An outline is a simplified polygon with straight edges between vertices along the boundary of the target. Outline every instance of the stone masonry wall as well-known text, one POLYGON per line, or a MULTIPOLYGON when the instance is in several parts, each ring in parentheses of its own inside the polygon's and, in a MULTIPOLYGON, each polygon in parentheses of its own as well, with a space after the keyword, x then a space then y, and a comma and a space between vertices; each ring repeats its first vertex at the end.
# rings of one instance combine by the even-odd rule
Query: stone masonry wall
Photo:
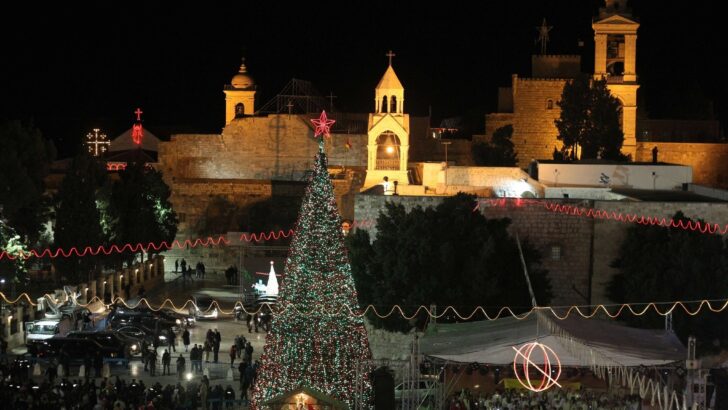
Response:
MULTIPOLYGON (((526 238, 541 251, 543 266, 548 269, 554 293, 552 304, 584 304, 589 293, 589 271, 593 272, 591 283, 591 303, 609 303, 606 294, 606 285, 617 271, 609 266, 618 256, 620 247, 631 224, 612 220, 598 219, 554 213, 540 206, 518 206, 518 200, 511 200, 505 205, 487 207, 484 203, 479 209, 487 216, 495 218, 508 217, 512 219, 511 232, 517 231, 521 238, 526 238), (560 247, 560 259, 553 258, 552 251, 553 246, 560 247)), ((561 203, 618 213, 671 218, 679 210, 692 219, 700 219, 723 226, 728 224, 728 203, 682 203, 569 200, 547 199, 551 203, 561 203)), ((409 210, 415 206, 434 207, 442 201, 443 197, 389 197, 370 195, 358 195, 356 202, 356 221, 370 222, 362 226, 369 231, 373 240, 376 236, 376 219, 386 201, 396 201, 409 210)))
POLYGON ((652 151, 653 147, 658 147, 658 161, 670 163, 688 165, 693 168, 693 183, 721 188, 728 188, 728 169, 726 165, 728 161, 728 144, 710 143, 678 143, 656 142, 638 142, 636 161, 652 162, 652 151))
MULTIPOLYGON (((294 115, 271 115, 266 117, 247 117, 233 121, 223 130, 222 134, 181 134, 172 136, 171 141, 160 143, 159 152, 159 168, 171 179, 190 179, 195 178, 214 179, 303 180, 306 172, 311 169, 318 146, 306 118, 294 115)), ((366 167, 367 134, 333 134, 326 144, 330 166, 366 167), (351 145, 351 149, 345 148, 348 141, 351 145)))
MULTIPOLYGON (((525 168, 532 159, 551 159, 554 147, 558 149, 563 145, 556 138, 558 133, 553 121, 560 117, 560 110, 557 104, 561 97, 562 91, 566 80, 560 79, 538 79, 516 78, 513 85, 514 95, 514 111, 510 120, 514 128, 513 141, 518 157, 518 165, 525 168), (552 109, 548 109, 548 100, 552 100, 553 104, 552 109)), ((486 118, 486 137, 490 137, 495 129, 508 123, 506 114, 489 114, 486 118)))
MULTIPOLYGON (((609 302, 606 296, 606 284, 617 271, 609 266, 618 255, 620 246, 626 235, 628 229, 632 224, 597 218, 594 222, 594 253, 592 289, 592 303, 604 303, 609 302)), ((694 219, 702 219, 707 222, 723 225, 728 224, 728 203, 699 203, 695 202, 685 203, 603 201, 596 201, 594 207, 598 209, 610 212, 670 218, 678 211, 682 211, 686 216, 694 219)), ((584 219, 577 217, 564 217, 584 219)))
MULTIPOLYGON (((480 211, 490 218, 512 218, 511 233, 517 232, 521 238, 527 240, 535 246, 542 254, 542 266, 549 271, 554 296, 551 304, 584 304, 588 296, 589 286, 590 238, 592 233, 593 221, 589 219, 568 217, 548 212, 543 207, 519 206, 511 201, 508 206, 481 206, 480 211), (554 246, 560 248, 560 257, 556 259, 552 258, 552 250, 554 246)), ((376 220, 385 203, 389 201, 401 204, 409 211, 417 205, 424 208, 437 206, 445 197, 423 197, 358 195, 356 199, 355 215, 357 222, 363 222, 362 228, 368 230, 373 240, 376 236, 376 220)))

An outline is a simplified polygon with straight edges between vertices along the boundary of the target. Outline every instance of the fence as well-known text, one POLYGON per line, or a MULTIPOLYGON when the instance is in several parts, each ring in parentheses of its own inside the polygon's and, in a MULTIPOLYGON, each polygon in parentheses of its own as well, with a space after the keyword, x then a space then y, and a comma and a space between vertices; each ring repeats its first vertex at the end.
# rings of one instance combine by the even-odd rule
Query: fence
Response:
MULTIPOLYGON (((125 299, 138 293, 141 288, 149 289, 163 282, 164 270, 164 256, 158 255, 152 259, 114 273, 101 275, 98 279, 77 285, 76 290, 80 293, 79 302, 86 303, 97 296, 109 303, 111 298, 118 296, 125 299)), ((0 336, 8 342, 8 349, 12 349, 25 344, 25 326, 20 324, 42 318, 50 308, 47 300, 43 299, 35 308, 30 306, 25 301, 12 306, 5 306, 0 316, 0 336)), ((63 291, 56 291, 56 295, 63 295, 63 291)))

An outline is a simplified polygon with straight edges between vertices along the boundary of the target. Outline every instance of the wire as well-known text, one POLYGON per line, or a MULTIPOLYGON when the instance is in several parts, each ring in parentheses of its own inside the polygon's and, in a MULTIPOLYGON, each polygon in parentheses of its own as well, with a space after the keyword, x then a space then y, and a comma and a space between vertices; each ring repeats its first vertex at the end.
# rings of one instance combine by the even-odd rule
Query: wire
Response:
MULTIPOLYGON (((79 247, 72 247, 68 249, 61 248, 24 251, 20 250, 12 254, 4 250, 0 252, 0 260, 5 259, 14 260, 18 258, 25 260, 33 257, 38 258, 57 258, 62 257, 66 258, 74 256, 79 257, 113 254, 127 252, 143 252, 154 251, 189 248, 194 248, 199 246, 208 247, 212 246, 229 245, 233 242, 223 235, 212 237, 179 240, 175 240, 171 242, 163 241, 159 243, 150 242, 133 244, 129 243, 120 245, 116 244, 105 246, 106 245, 79 247)), ((238 238, 238 242, 256 242, 274 240, 291 237, 294 233, 294 229, 282 230, 249 234, 244 233, 238 238)), ((374 225, 376 221, 368 220, 363 220, 350 223, 350 229, 357 227, 368 227, 374 225)))
POLYGON ((658 226, 682 229, 688 231, 693 231, 705 234, 719 234, 723 235, 728 233, 728 224, 722 225, 715 223, 709 223, 701 221, 686 221, 681 219, 677 220, 665 217, 649 216, 598 209, 591 207, 582 207, 543 200, 526 199, 516 198, 500 198, 496 199, 480 199, 472 211, 476 211, 480 209, 481 204, 492 206, 506 207, 510 205, 515 207, 526 206, 531 206, 542 207, 551 212, 574 216, 578 216, 596 219, 603 219, 616 221, 626 223, 631 223, 650 226, 658 226))
MULTIPOLYGON (((225 311, 215 299, 203 312, 208 312, 215 308, 223 314, 233 314, 238 309, 246 314, 258 314, 264 309, 277 316, 292 308, 295 314, 305 316, 339 316, 344 312, 351 316, 362 317, 370 312, 381 319, 388 318, 396 314, 407 320, 412 319, 424 313, 434 319, 439 319, 451 313, 461 320, 470 320, 480 315, 488 321, 510 316, 518 320, 523 320, 538 312, 550 313, 557 320, 565 320, 572 315, 578 315, 588 320, 602 313, 613 319, 625 314, 641 317, 651 311, 661 316, 666 316, 675 312, 678 308, 691 316, 697 315, 705 308, 714 313, 720 313, 728 309, 728 299, 703 300, 609 304, 534 307, 518 315, 508 306, 498 308, 496 315, 489 315, 484 306, 477 306, 470 313, 458 311, 454 306, 449 305, 439 314, 433 312, 427 307, 423 305, 418 306, 412 315, 408 315, 400 305, 394 305, 384 314, 380 313, 374 305, 369 305, 363 310, 359 309, 355 310, 345 305, 328 309, 322 304, 316 305, 310 310, 301 309, 296 305, 285 301, 278 303, 261 303, 255 310, 248 310, 241 301, 235 301, 233 309, 225 311), (688 305, 698 305, 692 309, 688 305)), ((188 310, 190 304, 199 309, 193 300, 188 299, 179 307, 168 297, 160 305, 154 306, 145 298, 131 304, 119 297, 113 299, 111 304, 105 304, 99 297, 95 296, 87 303, 77 305, 85 307, 101 301, 108 309, 114 304, 119 303, 132 310, 142 305, 156 312, 168 307, 174 310, 188 310)), ((32 306, 37 306, 26 292, 11 300, 1 291, 0 296, 5 303, 13 305, 24 299, 32 306)), ((52 295, 46 294, 41 297, 52 299, 52 295)))

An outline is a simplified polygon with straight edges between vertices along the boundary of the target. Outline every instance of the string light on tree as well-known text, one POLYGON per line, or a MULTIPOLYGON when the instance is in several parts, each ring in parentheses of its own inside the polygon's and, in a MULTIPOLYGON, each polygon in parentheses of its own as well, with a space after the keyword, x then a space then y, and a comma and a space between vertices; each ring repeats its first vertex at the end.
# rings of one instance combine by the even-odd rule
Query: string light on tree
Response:
POLYGON ((358 304, 354 283, 341 229, 341 220, 333 193, 333 188, 327 168, 327 160, 323 150, 323 137, 329 134, 330 125, 334 123, 323 111, 320 118, 311 121, 316 126, 315 135, 322 136, 312 173, 303 200, 285 268, 286 279, 280 290, 278 302, 283 311, 273 317, 271 331, 267 334, 266 343, 251 403, 251 409, 260 409, 268 399, 305 386, 340 400, 353 409, 355 400, 368 406, 370 396, 371 384, 366 374, 356 374, 362 364, 371 358, 367 334, 358 304), (326 310, 328 314, 316 314, 305 317, 295 311, 310 312, 317 308, 326 310))
POLYGON ((93 132, 89 132, 86 137, 86 143, 88 151, 91 155, 95 157, 99 157, 108 150, 110 143, 105 133, 101 132, 99 128, 94 128, 93 132))

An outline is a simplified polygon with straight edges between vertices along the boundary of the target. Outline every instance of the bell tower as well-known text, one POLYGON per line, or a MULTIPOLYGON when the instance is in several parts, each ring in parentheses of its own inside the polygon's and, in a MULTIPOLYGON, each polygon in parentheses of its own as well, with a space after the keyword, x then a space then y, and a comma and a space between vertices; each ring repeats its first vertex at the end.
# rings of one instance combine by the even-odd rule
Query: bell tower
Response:
POLYGON ((252 78, 248 75, 245 63, 245 58, 243 58, 242 63, 238 72, 232 79, 230 85, 225 85, 224 89, 226 104, 226 120, 225 125, 228 125, 234 119, 252 115, 254 114, 255 88, 255 84, 252 78))
POLYGON ((622 128, 624 135, 623 154, 631 154, 635 158, 636 146, 637 91, 639 87, 636 69, 636 54, 637 32, 640 24, 631 16, 631 10, 626 7, 626 0, 606 0, 606 6, 599 9, 599 17, 592 25, 595 36, 595 54, 594 79, 606 78, 609 91, 620 101, 622 108, 622 128))
POLYGON ((404 89, 395 72, 392 65, 392 58, 396 55, 390 50, 386 55, 389 59, 389 65, 375 89, 374 113, 369 114, 368 127, 368 151, 367 174, 364 186, 366 188, 382 183, 385 176, 390 183, 396 182, 401 185, 409 184, 408 172, 409 128, 409 115, 404 113, 404 89))

